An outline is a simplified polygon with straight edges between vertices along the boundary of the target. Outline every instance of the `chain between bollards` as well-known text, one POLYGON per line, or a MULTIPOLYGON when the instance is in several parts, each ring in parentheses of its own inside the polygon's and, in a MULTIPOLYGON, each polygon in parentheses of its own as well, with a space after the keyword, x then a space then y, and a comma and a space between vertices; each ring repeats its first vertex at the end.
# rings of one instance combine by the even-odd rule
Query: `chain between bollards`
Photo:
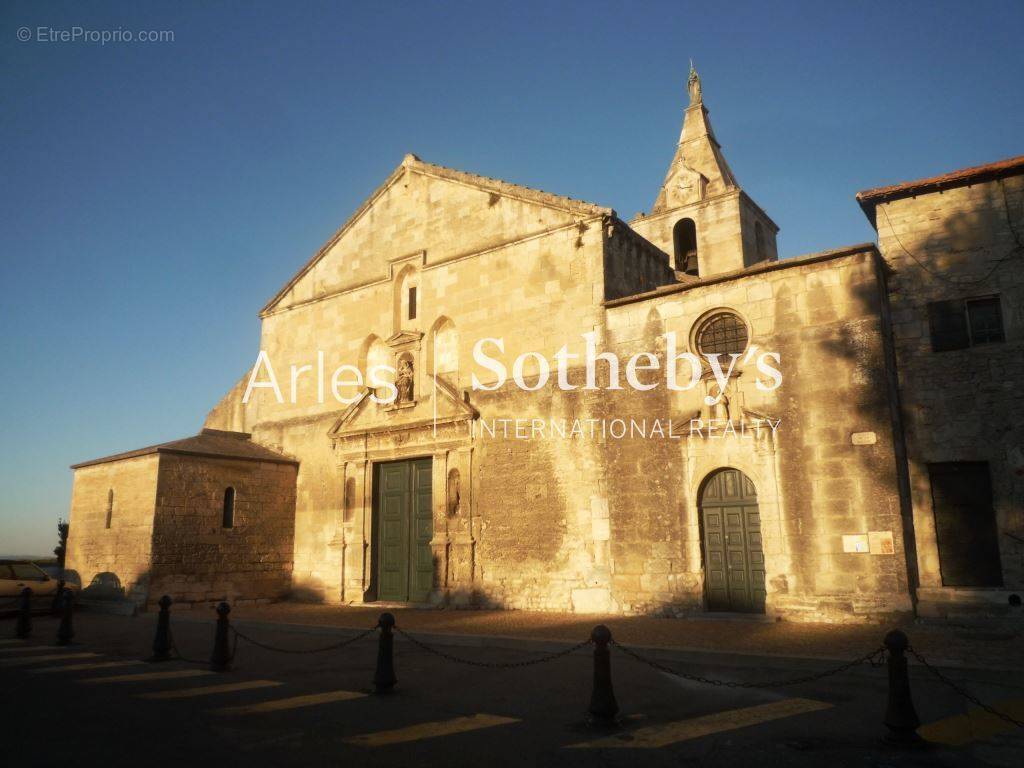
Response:
POLYGON ((65 590, 62 597, 61 606, 61 616, 57 634, 57 644, 62 646, 70 644, 74 636, 73 621, 74 599, 74 593, 70 590, 65 590))
POLYGON ((375 693, 380 694, 386 694, 392 692, 397 682, 394 667, 393 653, 395 617, 390 613, 382 613, 377 624, 380 630, 376 668, 373 681, 375 693))
POLYGON ((588 719, 591 724, 600 727, 616 727, 619 707, 614 694, 611 674, 609 645, 612 639, 611 631, 605 625, 598 625, 592 630, 591 639, 594 645, 593 687, 588 713, 588 719))
POLYGON ((30 587, 26 587, 21 590, 19 601, 18 615, 16 629, 16 637, 22 639, 28 638, 31 634, 32 629, 31 610, 31 601, 32 591, 30 587))
POLYGON ((211 671, 220 672, 225 672, 230 670, 233 655, 230 649, 230 626, 228 616, 231 609, 227 602, 220 602, 216 608, 217 616, 213 651, 210 662, 211 671))
POLYGON ((159 662, 171 660, 172 643, 170 631, 170 614, 169 610, 173 602, 170 596, 163 594, 158 603, 160 609, 157 620, 157 626, 152 648, 153 654, 149 660, 153 662, 159 662))

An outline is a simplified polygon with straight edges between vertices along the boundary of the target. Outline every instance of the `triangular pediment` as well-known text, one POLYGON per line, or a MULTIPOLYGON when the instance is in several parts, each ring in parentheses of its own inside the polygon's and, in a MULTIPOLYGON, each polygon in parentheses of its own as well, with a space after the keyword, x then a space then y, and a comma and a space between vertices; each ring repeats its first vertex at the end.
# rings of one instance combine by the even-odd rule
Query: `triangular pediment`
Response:
POLYGON ((413 331, 403 330, 397 332, 387 339, 385 343, 391 347, 399 347, 408 344, 416 344, 423 338, 424 334, 418 331, 413 331))
POLYGON ((429 264, 453 258, 460 258, 596 217, 615 215, 612 209, 502 181, 427 163, 410 154, 263 309, 263 315, 333 294, 389 279, 388 266, 395 258, 421 251, 429 264))
POLYGON ((462 394, 440 375, 435 377, 429 377, 428 391, 412 404, 387 404, 374 402, 371 396, 373 390, 367 389, 338 418, 327 434, 333 441, 374 432, 407 430, 420 428, 429 429, 436 425, 470 421, 479 417, 479 411, 469 403, 467 395, 462 394))

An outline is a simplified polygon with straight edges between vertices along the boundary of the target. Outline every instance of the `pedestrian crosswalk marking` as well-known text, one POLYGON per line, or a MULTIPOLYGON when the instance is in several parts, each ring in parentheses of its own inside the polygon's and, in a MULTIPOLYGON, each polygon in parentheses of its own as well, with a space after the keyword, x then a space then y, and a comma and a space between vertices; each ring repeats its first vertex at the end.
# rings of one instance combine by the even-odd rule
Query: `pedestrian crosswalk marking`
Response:
POLYGON ((33 664, 44 662, 95 657, 99 655, 95 653, 88 652, 84 653, 75 653, 57 654, 25 657, 0 659, 0 666, 27 666, 33 664))
MULTIPOLYGON (((972 707, 967 713, 952 716, 921 726, 918 730, 918 734, 927 741, 952 746, 962 746, 978 741, 983 741, 1000 734, 1017 730, 1014 725, 985 711, 972 707)), ((1024 719, 1024 699, 996 702, 990 706, 997 711, 1019 720, 1024 719)))
POLYGON ((33 674, 55 673, 73 671, 83 671, 97 669, 113 668, 134 665, 144 664, 145 662, 137 660, 126 660, 122 661, 100 662, 89 663, 73 664, 35 668, 28 671, 33 674))
POLYGON ((0 654, 6 654, 32 652, 43 651, 52 651, 62 649, 62 646, 36 646, 26 645, 21 647, 12 647, 0 648, 0 654))
POLYGON ((365 734, 345 739, 346 743, 369 747, 377 747, 444 736, 507 724, 520 722, 518 719, 486 714, 476 714, 443 721, 421 723, 402 728, 365 734))
POLYGON ((196 669, 179 670, 132 674, 90 678, 77 681, 83 683, 112 683, 189 678, 214 674, 212 671, 196 669))
POLYGON ((658 748, 720 732, 729 731, 787 717, 830 708, 831 704, 814 700, 795 698, 749 707, 720 712, 691 719, 650 726, 627 733, 578 744, 567 745, 571 748, 658 748))
POLYGON ((231 715, 256 714, 260 713, 285 710, 365 697, 367 694, 343 690, 338 690, 314 694, 304 695, 261 702, 256 704, 227 707, 215 710, 216 714, 231 715))
POLYGON ((284 683, 268 680, 255 680, 242 682, 192 688, 180 689, 139 694, 139 698, 156 699, 168 699, 185 698, 261 688, 279 686, 284 683))

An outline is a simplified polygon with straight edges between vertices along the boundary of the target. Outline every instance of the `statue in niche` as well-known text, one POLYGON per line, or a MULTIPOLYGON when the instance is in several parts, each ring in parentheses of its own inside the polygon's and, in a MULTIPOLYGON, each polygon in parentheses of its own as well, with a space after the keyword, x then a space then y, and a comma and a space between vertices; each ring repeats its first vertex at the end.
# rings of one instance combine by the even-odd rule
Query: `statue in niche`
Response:
POLYGON ((448 473, 447 492, 447 510, 449 517, 453 517, 457 516, 460 510, 461 503, 460 480, 460 474, 458 469, 453 469, 448 473))
POLYGON ((709 406, 708 413, 708 418, 720 421, 732 421, 732 412, 730 394, 732 384, 731 380, 724 388, 716 381, 711 381, 708 387, 705 404, 709 406))
POLYGON ((403 357, 399 363, 396 382, 399 403, 409 403, 413 402, 414 388, 414 370, 412 360, 407 357, 403 357))

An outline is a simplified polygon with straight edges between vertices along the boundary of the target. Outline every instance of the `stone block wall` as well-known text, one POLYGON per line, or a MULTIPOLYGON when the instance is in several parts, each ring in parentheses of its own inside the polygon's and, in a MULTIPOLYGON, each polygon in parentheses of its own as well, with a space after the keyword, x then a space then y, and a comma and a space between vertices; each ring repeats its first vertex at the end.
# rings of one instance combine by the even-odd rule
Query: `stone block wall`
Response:
POLYGON ((153 526, 153 511, 157 493, 158 460, 156 454, 78 468, 74 473, 66 565, 71 580, 80 582, 86 598, 109 599, 123 597, 141 603, 145 601, 151 579, 150 562, 153 526))
MULTIPOLYGON (((368 430, 402 426, 405 421, 430 417, 432 390, 430 365, 435 331, 444 324, 454 340, 458 369, 444 374, 456 393, 469 389, 473 372, 485 378, 490 374, 471 365, 473 344, 484 337, 504 338, 507 363, 523 352, 536 350, 550 357, 567 340, 581 347, 580 332, 597 324, 603 292, 603 222, 609 212, 561 210, 521 197, 492 193, 457 182, 413 163, 400 181, 382 192, 338 241, 330 245, 318 266, 304 275, 264 317, 261 344, 273 362, 287 402, 278 404, 268 390, 259 390, 244 411, 243 422, 256 441, 301 459, 296 495, 293 591, 304 599, 338 602, 353 599, 367 586, 370 552, 372 487, 371 464, 349 469, 326 435, 346 409, 329 395, 318 403, 316 372, 299 376, 296 403, 289 402, 288 366, 316 363, 318 351, 324 351, 327 375, 341 364, 365 367, 369 348, 382 348, 391 365, 396 352, 386 343, 400 333, 407 333, 416 371, 417 409, 389 413, 372 406, 359 414, 368 430), (401 317, 403 277, 408 276, 417 284, 418 317, 401 317), (351 511, 344 507, 347 472, 358 472, 360 492, 351 511), (354 577, 342 585, 342 570, 354 577)), ((238 425, 237 389, 212 412, 206 426, 238 425)), ((437 447, 412 448, 408 445, 386 449, 388 459, 437 454, 437 447)), ((443 506, 444 484, 440 481, 435 502, 443 506)), ((348 387, 344 396, 359 394, 355 387, 348 387)))
POLYGON ((671 394, 662 386, 649 392, 626 392, 604 405, 608 413, 629 417, 666 415, 679 425, 679 440, 612 440, 601 452, 601 470, 610 504, 613 599, 622 607, 646 612, 699 610, 704 602, 698 489, 710 472, 726 466, 742 470, 757 487, 767 568, 768 613, 792 619, 852 620, 911 610, 903 540, 891 387, 887 378, 878 256, 868 247, 830 256, 785 262, 759 273, 641 301, 614 303, 608 310, 606 334, 620 358, 652 346, 660 334, 671 329, 689 350, 694 330, 709 313, 728 307, 748 323, 751 346, 781 354, 782 385, 774 392, 760 392, 754 384, 760 373, 748 362, 729 391, 731 418, 766 416, 781 422, 774 437, 691 435, 687 421, 724 415, 701 402, 706 388, 671 394), (843 536, 890 532, 894 544, 891 554, 845 552, 843 536))
POLYGON ((630 228, 670 256, 674 255, 673 229, 680 219, 689 218, 695 222, 697 237, 700 278, 705 278, 742 269, 760 260, 756 251, 754 223, 761 222, 764 233, 764 247, 769 260, 777 259, 776 239, 777 227, 740 189, 734 189, 670 211, 649 216, 639 216, 630 222, 630 228))
POLYGON ((294 539, 296 466, 289 464, 161 453, 152 538, 152 567, 150 603, 167 593, 178 603, 279 599, 285 597, 290 589, 294 539), (229 485, 235 492, 233 528, 222 528, 224 495, 229 485))
POLYGON ((1006 609, 1008 595, 1024 588, 1024 424, 1019 416, 1024 408, 1024 392, 1018 383, 1024 378, 1024 270, 1021 266, 1021 245, 1024 239, 1024 177, 1018 176, 879 203, 875 214, 881 251, 892 272, 889 278, 894 338, 905 424, 920 579, 920 612, 937 615, 973 609, 1006 609), (929 462, 986 461, 990 470, 1005 590, 975 590, 944 587, 936 538, 928 466, 929 462), (941 352, 932 352, 928 312, 928 302, 999 295, 1006 341, 941 352))
POLYGON ((605 223, 604 298, 609 300, 646 292, 665 285, 674 284, 676 280, 671 257, 637 234, 621 221, 610 219, 605 223))

